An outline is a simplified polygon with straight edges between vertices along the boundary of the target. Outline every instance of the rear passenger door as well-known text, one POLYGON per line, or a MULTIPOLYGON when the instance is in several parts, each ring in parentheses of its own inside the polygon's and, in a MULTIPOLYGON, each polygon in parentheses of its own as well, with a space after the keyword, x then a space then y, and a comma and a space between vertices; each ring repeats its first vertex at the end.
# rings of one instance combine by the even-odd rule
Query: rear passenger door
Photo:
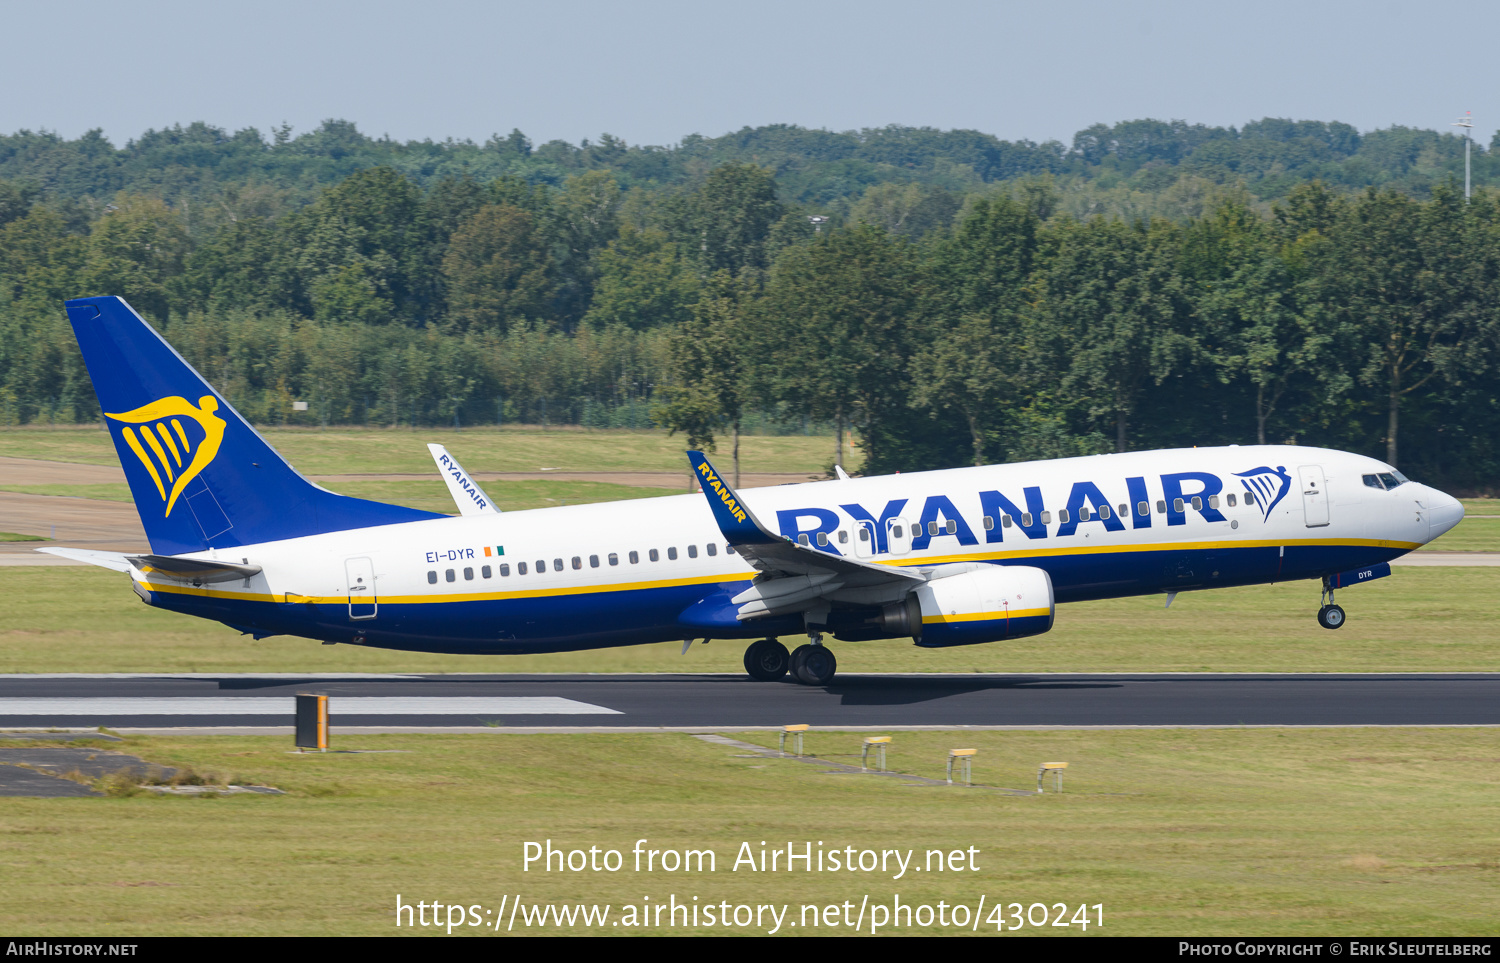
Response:
POLYGON ((377 613, 377 600, 372 559, 366 557, 346 559, 346 581, 348 594, 349 616, 351 620, 367 620, 375 618, 377 613))

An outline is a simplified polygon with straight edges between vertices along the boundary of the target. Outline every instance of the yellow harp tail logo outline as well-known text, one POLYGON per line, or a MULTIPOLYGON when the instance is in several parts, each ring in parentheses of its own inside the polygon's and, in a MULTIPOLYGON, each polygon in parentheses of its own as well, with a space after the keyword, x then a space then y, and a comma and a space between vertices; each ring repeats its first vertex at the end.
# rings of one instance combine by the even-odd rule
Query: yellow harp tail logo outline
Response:
POLYGON ((123 437, 152 479, 166 504, 165 518, 170 515, 177 499, 189 482, 205 469, 217 455, 227 424, 214 413, 220 405, 214 396, 201 396, 197 407, 181 396, 162 398, 134 410, 118 414, 106 413, 106 417, 124 424, 123 437), (193 452, 181 422, 182 418, 191 419, 203 429, 204 437, 193 452), (190 453, 193 459, 183 468, 182 456, 190 453), (140 426, 139 436, 131 426, 140 426))

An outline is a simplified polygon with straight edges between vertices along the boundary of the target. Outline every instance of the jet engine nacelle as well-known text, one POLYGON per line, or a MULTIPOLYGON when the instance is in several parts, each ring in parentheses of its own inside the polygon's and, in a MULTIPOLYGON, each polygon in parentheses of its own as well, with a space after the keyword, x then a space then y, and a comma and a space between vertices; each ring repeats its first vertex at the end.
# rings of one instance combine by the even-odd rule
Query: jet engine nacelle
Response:
POLYGON ((1052 628, 1055 609, 1053 588, 1048 573, 1035 566, 993 566, 931 580, 915 590, 914 595, 920 610, 920 633, 915 636, 917 644, 924 647, 941 647, 989 642, 1040 634, 1052 628))

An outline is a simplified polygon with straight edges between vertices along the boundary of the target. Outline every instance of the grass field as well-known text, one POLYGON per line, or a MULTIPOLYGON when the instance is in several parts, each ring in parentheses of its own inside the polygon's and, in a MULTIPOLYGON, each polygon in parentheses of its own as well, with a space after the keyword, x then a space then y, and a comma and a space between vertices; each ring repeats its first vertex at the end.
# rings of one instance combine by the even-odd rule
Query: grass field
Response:
MULTIPOLYGON (((1350 620, 1334 633, 1315 623, 1318 592, 1315 581, 1180 594, 1169 611, 1162 595, 1059 606, 1055 629, 1032 639, 926 651, 903 641, 832 643, 842 672, 894 671, 1015 672, 1132 671, 1500 671, 1500 625, 1490 604, 1500 595, 1500 568, 1399 568, 1392 577, 1339 593, 1350 620)), ((468 672, 741 672, 744 643, 724 641, 696 645, 684 656, 679 642, 547 655, 488 656, 422 655, 278 637, 254 641, 225 626, 144 606, 131 591, 127 576, 96 568, 0 568, 0 672, 249 672, 253 671, 468 672)))
MULTIPOLYGON (((1068 760, 1065 793, 1023 797, 958 787, 912 785, 877 776, 824 774, 816 764, 753 757, 683 735, 334 736, 335 747, 374 753, 291 754, 289 737, 131 737, 122 748, 152 761, 281 788, 289 795, 182 798, 6 799, 0 821, 0 895, 9 929, 35 935, 397 935, 395 901, 478 905, 480 917, 519 895, 523 903, 611 903, 611 921, 623 919, 624 903, 667 902, 791 905, 780 934, 846 935, 848 926, 811 928, 802 905, 904 903, 1005 903, 1103 906, 1105 935, 1493 935, 1500 878, 1500 754, 1489 729, 1282 729, 932 733, 897 733, 889 756, 892 768, 939 776, 947 748, 976 747, 975 782, 1028 789, 1041 760, 1068 760), (977 870, 954 872, 755 873, 732 869, 742 841, 758 852, 761 844, 913 851, 920 867, 928 849, 974 850, 977 870), (522 872, 523 843, 547 840, 561 849, 619 850, 625 858, 620 872, 522 872), (631 850, 643 838, 648 849, 712 849, 715 872, 634 872, 631 850)), ((813 732, 807 749, 847 760, 857 758, 858 734, 813 732)), ((723 933, 725 928, 604 928, 598 932, 723 933)), ((939 935, 963 930, 911 924, 886 931, 939 935)), ((528 928, 518 918, 517 933, 568 935, 585 928, 528 928)), ((1024 932, 1077 935, 1077 926, 1024 932)))
MULTIPOLYGON (((549 468, 571 471, 680 471, 687 479, 686 438, 661 431, 512 428, 394 430, 378 429, 261 429, 262 436, 304 474, 378 473, 435 473, 426 443, 441 442, 470 472, 533 471, 549 468)), ((118 459, 105 431, 92 428, 0 428, 0 455, 99 465, 118 465, 118 459)), ((822 477, 833 460, 832 436, 746 436, 741 439, 741 471, 746 472, 802 472, 822 477)), ((714 458, 728 470, 729 450, 726 438, 714 458)), ((857 470, 858 448, 846 460, 846 468, 857 470)))

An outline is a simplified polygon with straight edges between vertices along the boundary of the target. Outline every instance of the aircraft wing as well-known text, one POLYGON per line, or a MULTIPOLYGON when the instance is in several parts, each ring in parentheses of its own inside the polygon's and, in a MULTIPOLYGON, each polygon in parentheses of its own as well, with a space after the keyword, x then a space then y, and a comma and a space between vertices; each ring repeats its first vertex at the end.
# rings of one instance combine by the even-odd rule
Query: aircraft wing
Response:
POLYGON ((441 444, 429 443, 428 448, 459 510, 462 515, 495 514, 501 513, 492 500, 441 444))
POLYGON ((925 582, 925 575, 907 569, 874 564, 805 546, 773 533, 761 523, 700 451, 686 452, 724 538, 753 567, 761 572, 752 587, 734 597, 740 619, 778 615, 817 608, 836 596, 862 589, 873 589, 925 582))

